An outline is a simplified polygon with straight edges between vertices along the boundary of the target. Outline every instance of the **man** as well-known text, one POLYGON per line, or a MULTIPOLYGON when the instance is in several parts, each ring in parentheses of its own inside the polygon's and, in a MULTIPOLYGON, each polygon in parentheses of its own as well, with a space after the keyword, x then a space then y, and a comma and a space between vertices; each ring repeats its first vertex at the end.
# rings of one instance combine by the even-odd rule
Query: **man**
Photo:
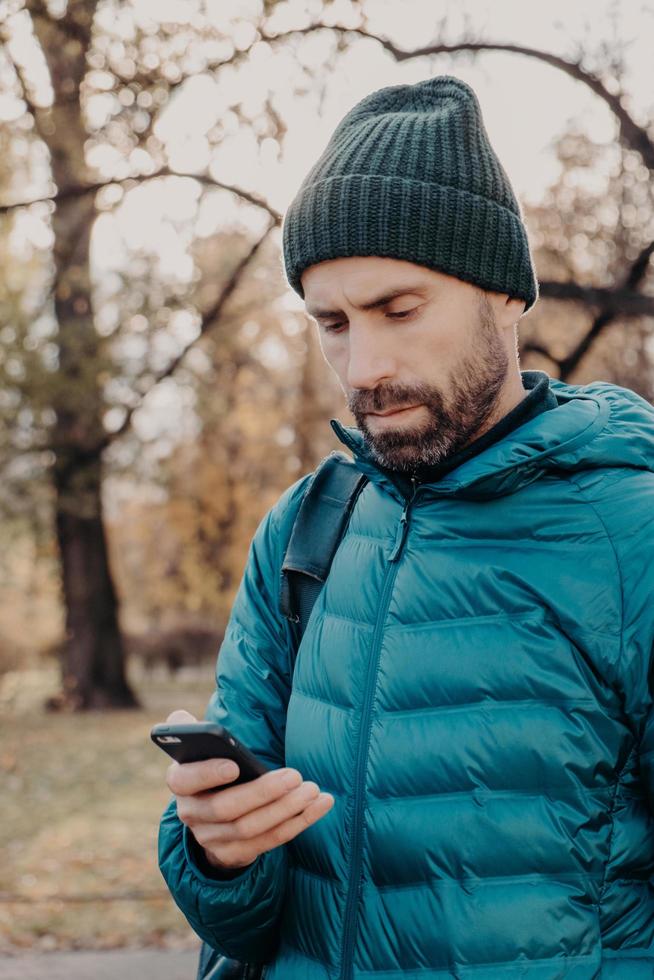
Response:
POLYGON ((633 391, 604 382, 576 386, 519 369, 516 324, 539 295, 520 208, 487 138, 476 96, 462 80, 444 76, 372 92, 345 116, 287 212, 283 232, 285 272, 319 326, 324 355, 342 384, 358 427, 331 424, 367 478, 308 624, 291 681, 287 667, 290 635, 276 603, 285 542, 309 475, 287 489, 257 530, 217 667, 218 686, 206 715, 225 725, 275 770, 251 784, 204 792, 233 780, 213 762, 170 766, 167 783, 175 795, 161 824, 160 865, 173 895, 199 935, 230 957, 269 964, 266 980, 342 980, 530 977, 534 980, 654 977, 654 718, 650 672, 654 639, 654 409, 633 391), (291 790, 282 785, 281 767, 291 767, 291 790))

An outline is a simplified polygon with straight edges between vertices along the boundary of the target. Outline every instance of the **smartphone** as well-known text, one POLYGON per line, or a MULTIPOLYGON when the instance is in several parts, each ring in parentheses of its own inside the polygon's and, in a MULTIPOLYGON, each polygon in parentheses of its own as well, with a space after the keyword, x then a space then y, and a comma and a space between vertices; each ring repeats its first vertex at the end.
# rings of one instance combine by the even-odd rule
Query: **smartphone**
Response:
POLYGON ((218 757, 235 761, 240 769, 239 776, 231 782, 215 787, 219 790, 225 787, 251 781, 268 772, 270 768, 264 764, 227 729, 218 723, 210 722, 196 722, 180 724, 158 724, 153 727, 150 734, 153 742, 177 761, 182 763, 205 760, 218 757))

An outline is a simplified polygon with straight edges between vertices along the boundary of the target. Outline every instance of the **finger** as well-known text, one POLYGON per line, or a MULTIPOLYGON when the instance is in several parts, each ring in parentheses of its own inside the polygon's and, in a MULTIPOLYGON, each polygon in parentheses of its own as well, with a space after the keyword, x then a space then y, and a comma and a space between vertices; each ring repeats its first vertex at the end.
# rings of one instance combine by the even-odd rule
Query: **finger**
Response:
POLYGON ((181 820, 202 834, 202 844, 210 840, 216 843, 225 843, 257 837, 293 816, 301 812, 307 805, 318 797, 320 790, 315 782, 305 781, 294 790, 289 791, 280 798, 259 808, 247 812, 232 822, 216 822, 215 815, 218 798, 196 797, 186 797, 178 801, 178 815, 181 820), (205 829, 199 830, 202 825, 205 829))
POLYGON ((264 806, 245 814, 230 824, 225 825, 237 839, 246 840, 259 836, 271 830, 280 824, 299 814, 320 795, 320 788, 315 782, 305 781, 296 789, 289 792, 284 796, 264 806))
MULTIPOLYGON (((303 810, 301 814, 286 821, 258 837, 250 839, 246 842, 237 841, 230 845, 226 843, 216 848, 214 852, 218 860, 225 865, 247 864, 252 862, 259 854, 272 849, 293 839, 328 813, 334 805, 334 797, 327 793, 321 793, 319 797, 303 810)), ((194 836, 203 838, 202 845, 213 851, 206 826, 193 829, 194 836)))
POLYGON ((185 724, 198 722, 197 719, 189 712, 183 709, 177 709, 170 713, 166 719, 166 724, 185 724))
POLYGON ((207 760, 184 763, 173 762, 168 768, 166 775, 166 782, 169 788, 175 795, 182 796, 192 795, 222 786, 231 782, 237 777, 240 771, 238 765, 232 760, 222 757, 217 757, 207 760))
POLYGON ((234 786, 215 795, 213 799, 212 822, 221 823, 230 823, 250 812, 277 800, 302 783, 302 775, 295 769, 284 768, 268 772, 251 781, 234 786))
POLYGON ((334 805, 334 798, 331 794, 323 792, 298 815, 288 820, 262 835, 260 839, 269 841, 267 849, 286 843, 293 839, 324 816, 334 805))

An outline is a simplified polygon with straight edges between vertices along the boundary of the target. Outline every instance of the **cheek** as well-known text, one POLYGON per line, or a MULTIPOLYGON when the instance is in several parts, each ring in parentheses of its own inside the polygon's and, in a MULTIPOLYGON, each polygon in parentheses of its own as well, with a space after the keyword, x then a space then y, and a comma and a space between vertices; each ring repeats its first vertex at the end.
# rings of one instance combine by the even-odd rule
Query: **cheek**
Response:
POLYGON ((458 337, 450 333, 442 333, 438 335, 433 335, 425 338, 423 343, 415 346, 411 352, 412 361, 418 364, 423 373, 442 379, 448 376, 459 362, 464 348, 460 334, 458 337))
POLYGON ((339 378, 343 378, 347 372, 347 366, 348 356, 347 343, 340 340, 338 336, 321 338, 320 341, 321 348, 324 358, 327 363, 339 378))

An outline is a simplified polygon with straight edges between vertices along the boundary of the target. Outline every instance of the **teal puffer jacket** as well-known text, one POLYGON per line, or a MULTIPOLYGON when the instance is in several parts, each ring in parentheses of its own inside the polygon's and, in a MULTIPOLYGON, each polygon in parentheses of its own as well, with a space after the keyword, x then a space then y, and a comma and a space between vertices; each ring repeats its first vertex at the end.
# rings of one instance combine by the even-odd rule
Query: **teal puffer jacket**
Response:
POLYGON ((170 804, 160 828, 160 867, 174 897, 197 933, 227 955, 255 962, 271 958, 266 980, 394 980, 398 978, 486 980, 527 977, 533 980, 651 980, 654 975, 654 709, 649 677, 654 641, 654 409, 634 392, 605 382, 576 386, 550 380, 559 407, 543 412, 433 484, 419 484, 410 502, 371 460, 356 429, 332 424, 370 481, 362 491, 299 650, 291 688, 288 627, 276 609, 284 544, 308 477, 288 489, 258 527, 217 665, 218 686, 206 715, 223 723, 271 767, 292 766, 336 797, 333 810, 291 842, 265 853, 233 880, 205 878, 189 854, 188 834, 170 804))

